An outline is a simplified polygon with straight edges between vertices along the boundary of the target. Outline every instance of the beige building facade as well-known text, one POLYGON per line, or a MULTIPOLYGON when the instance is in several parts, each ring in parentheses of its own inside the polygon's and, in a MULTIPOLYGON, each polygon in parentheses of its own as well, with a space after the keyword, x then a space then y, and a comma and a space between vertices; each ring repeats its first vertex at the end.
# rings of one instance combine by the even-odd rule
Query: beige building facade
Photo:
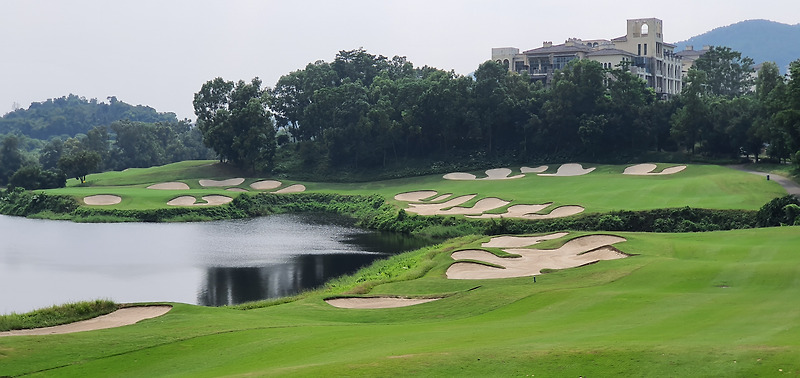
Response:
POLYGON ((551 42, 544 42, 542 47, 522 52, 515 48, 504 48, 492 49, 492 60, 505 65, 510 71, 529 75, 534 80, 540 80, 549 85, 555 72, 563 68, 571 61, 577 59, 587 59, 599 62, 608 69, 624 66, 647 83, 662 99, 681 92, 682 65, 680 57, 674 53, 675 45, 663 41, 663 22, 658 18, 628 19, 626 35, 609 40, 598 39, 592 40, 570 39, 563 44, 555 45, 551 42))

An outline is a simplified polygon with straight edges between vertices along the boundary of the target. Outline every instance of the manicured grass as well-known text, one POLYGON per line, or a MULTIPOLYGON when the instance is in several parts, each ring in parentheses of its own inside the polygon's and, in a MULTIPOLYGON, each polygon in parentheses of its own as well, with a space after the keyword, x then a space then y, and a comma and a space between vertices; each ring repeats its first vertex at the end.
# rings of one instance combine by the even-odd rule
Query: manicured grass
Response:
POLYGON ((683 234, 614 233, 629 239, 614 246, 636 256, 541 275, 535 284, 528 278, 489 280, 448 280, 442 275, 452 261, 449 251, 481 242, 473 238, 464 238, 433 248, 408 253, 339 281, 331 290, 308 293, 296 301, 253 310, 176 305, 167 315, 127 327, 66 335, 0 338, 0 374, 15 375, 37 372, 66 376, 152 375, 214 376, 225 375, 376 376, 399 375, 449 376, 767 376, 800 374, 800 258, 800 228, 794 227, 683 234), (323 298, 349 291, 362 291, 373 278, 378 284, 368 288, 369 294, 416 295, 449 294, 445 299, 416 306, 379 310, 346 310, 326 305, 323 298))
MULTIPOLYGON (((396 201, 392 198, 398 193, 420 190, 435 190, 441 194, 448 193, 455 195, 478 194, 476 198, 462 206, 469 206, 484 197, 498 197, 516 204, 538 204, 553 202, 554 206, 565 205, 581 205, 587 213, 602 213, 617 210, 641 210, 690 206, 698 208, 721 209, 757 209, 772 198, 785 195, 785 191, 775 181, 767 181, 758 176, 714 165, 691 165, 685 170, 676 174, 660 176, 630 176, 621 174, 626 165, 598 165, 595 171, 584 176, 566 177, 542 177, 531 173, 520 179, 489 181, 452 181, 442 179, 441 175, 434 175, 365 183, 305 183, 308 192, 318 192, 348 194, 378 194, 400 207, 407 207, 406 203, 396 201)), ((166 202, 175 197, 186 194, 199 198, 203 195, 218 194, 234 197, 243 194, 216 188, 202 188, 197 181, 203 178, 223 179, 242 176, 228 167, 211 161, 188 161, 159 167, 88 175, 86 186, 72 186, 48 191, 48 193, 71 195, 78 199, 94 194, 115 194, 124 198, 121 204, 101 207, 113 209, 154 209, 167 207, 166 202), (145 189, 148 185, 169 181, 181 181, 189 185, 191 190, 157 190, 145 189)), ((249 177, 238 187, 248 189, 249 184, 263 178, 249 177)), ((296 182, 289 180, 281 180, 284 187, 296 182)), ((659 164, 658 171, 671 165, 659 164)), ((481 177, 483 172, 472 172, 481 177)), ((552 165, 551 170, 555 170, 558 165, 552 165)))

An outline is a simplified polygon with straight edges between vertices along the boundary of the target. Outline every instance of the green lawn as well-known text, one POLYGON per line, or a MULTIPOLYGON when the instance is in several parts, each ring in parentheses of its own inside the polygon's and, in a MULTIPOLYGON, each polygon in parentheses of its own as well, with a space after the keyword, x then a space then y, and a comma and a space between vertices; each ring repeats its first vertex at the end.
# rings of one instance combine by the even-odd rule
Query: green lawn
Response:
MULTIPOLYGON (((196 376, 240 375, 363 376, 411 375, 440 376, 768 376, 800 374, 800 253, 800 227, 784 227, 704 233, 678 234, 614 233, 629 239, 615 246, 633 257, 544 274, 534 284, 530 278, 487 280, 447 280, 444 276, 453 249, 477 245, 480 240, 466 238, 396 258, 403 261, 417 260, 432 267, 420 278, 377 285, 369 293, 403 295, 452 294, 438 301, 404 308, 377 310, 350 310, 331 307, 322 300, 333 292, 314 292, 295 302, 246 311, 227 308, 208 308, 179 304, 167 315, 122 328, 65 335, 0 338, 0 376, 33 373, 64 376, 158 376, 169 375, 196 376)), ((375 272, 366 271, 341 281, 343 286, 375 272)))
MULTIPOLYGON (((463 205, 468 207, 484 197, 498 197, 516 204, 538 204, 553 202, 554 206, 565 205, 581 205, 589 212, 606 212, 616 210, 639 210, 688 206, 700 208, 723 209, 757 209, 772 198, 785 195, 785 191, 775 181, 767 181, 758 176, 714 165, 691 165, 685 170, 674 175, 654 176, 630 176, 621 174, 625 166, 598 165, 595 171, 584 176, 566 177, 542 177, 531 173, 520 179, 488 181, 452 181, 442 179, 441 175, 434 175, 365 183, 325 183, 303 182, 309 192, 332 192, 344 194, 379 194, 399 206, 407 206, 392 199, 398 193, 425 189, 457 195, 478 194, 476 198, 463 205)), ((71 195, 79 199, 92 194, 118 194, 124 199, 121 204, 106 207, 121 209, 148 209, 166 207, 166 202, 175 197, 186 194, 198 197, 209 194, 220 194, 234 197, 241 194, 217 188, 201 188, 197 179, 223 179, 242 176, 225 166, 209 161, 189 161, 158 167, 88 175, 86 186, 72 186, 47 192, 71 195), (148 185, 167 181, 179 181, 187 183, 191 189, 186 191, 166 191, 145 189, 148 185)), ((248 189, 250 183, 267 177, 250 177, 238 187, 248 189)), ((287 186, 296 182, 289 180, 280 180, 287 186)), ((659 169, 670 166, 661 163, 659 169)), ((520 167, 511 167, 518 172, 520 167)), ((553 172, 557 165, 551 165, 553 172)))

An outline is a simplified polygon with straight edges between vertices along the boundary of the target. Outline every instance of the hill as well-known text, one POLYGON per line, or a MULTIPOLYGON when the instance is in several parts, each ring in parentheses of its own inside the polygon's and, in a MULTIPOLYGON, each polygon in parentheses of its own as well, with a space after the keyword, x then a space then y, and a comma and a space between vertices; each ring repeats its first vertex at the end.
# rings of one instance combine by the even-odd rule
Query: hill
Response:
POLYGON ((685 50, 686 46, 692 46, 696 49, 701 49, 704 45, 717 46, 726 46, 752 58, 756 64, 768 61, 773 61, 778 65, 782 73, 786 74, 789 63, 800 58, 800 45, 795 42, 800 39, 800 24, 792 25, 766 20, 748 20, 718 28, 705 33, 677 43, 676 51, 685 50))
POLYGON ((125 120, 148 123, 163 122, 169 122, 174 123, 178 121, 174 113, 160 113, 151 107, 140 105, 131 105, 119 100, 115 97, 109 97, 109 104, 71 94, 42 102, 32 103, 28 109, 18 109, 3 116, 0 120, 0 134, 19 133, 35 139, 48 139, 54 136, 74 136, 78 134, 84 134, 94 127, 108 125, 116 121, 125 120))

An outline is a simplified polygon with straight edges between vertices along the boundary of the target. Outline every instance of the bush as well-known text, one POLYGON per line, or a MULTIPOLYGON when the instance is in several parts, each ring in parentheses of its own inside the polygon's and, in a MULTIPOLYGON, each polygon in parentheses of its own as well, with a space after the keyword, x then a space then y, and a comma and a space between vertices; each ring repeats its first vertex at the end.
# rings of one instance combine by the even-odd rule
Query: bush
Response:
POLYGON ((792 205, 800 205, 800 200, 796 197, 792 195, 788 195, 783 197, 773 199, 762 207, 758 212, 756 216, 757 225, 760 227, 770 227, 784 225, 792 225, 795 223, 796 215, 790 210, 786 210, 787 206, 792 205))

